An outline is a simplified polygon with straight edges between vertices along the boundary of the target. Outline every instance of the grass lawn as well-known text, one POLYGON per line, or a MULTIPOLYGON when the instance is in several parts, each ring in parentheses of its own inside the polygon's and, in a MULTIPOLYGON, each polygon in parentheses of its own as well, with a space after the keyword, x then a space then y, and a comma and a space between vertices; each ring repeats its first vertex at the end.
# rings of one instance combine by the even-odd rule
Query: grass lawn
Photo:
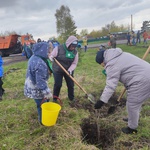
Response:
MULTIPOLYGON (((67 95, 66 83, 64 82, 61 90, 60 97, 63 103, 62 108, 59 114, 56 125, 51 127, 46 127, 39 124, 37 117, 37 111, 36 106, 33 100, 25 97, 23 93, 24 84, 27 65, 27 61, 10 65, 4 67, 5 75, 3 79, 5 92, 3 99, 0 103, 0 149, 3 150, 78 150, 96 150, 101 149, 106 150, 110 149, 111 150, 150 150, 150 100, 146 101, 144 104, 141 112, 138 130, 138 134, 128 135, 122 133, 121 128, 127 125, 122 120, 122 118, 127 115, 125 106, 118 106, 113 114, 108 115, 107 111, 110 106, 109 103, 100 110, 96 111, 90 101, 85 97, 85 93, 76 86, 75 87, 75 95, 79 104, 70 107, 67 95)), ((102 73, 103 68, 95 62, 95 56, 98 49, 89 49, 86 53, 82 52, 79 64, 75 71, 75 78, 86 91, 94 95, 96 99, 99 99, 101 93, 105 86, 105 77, 102 73)), ((129 52, 141 58, 142 58, 147 49, 142 46, 133 46, 119 45, 124 51, 129 52)), ((120 82, 115 92, 118 97, 124 87, 120 82)), ((54 80, 52 75, 48 82, 50 88, 53 89, 54 80)), ((146 61, 150 62, 150 55, 147 55, 146 61)), ((122 102, 126 99, 126 95, 123 96, 122 102)))

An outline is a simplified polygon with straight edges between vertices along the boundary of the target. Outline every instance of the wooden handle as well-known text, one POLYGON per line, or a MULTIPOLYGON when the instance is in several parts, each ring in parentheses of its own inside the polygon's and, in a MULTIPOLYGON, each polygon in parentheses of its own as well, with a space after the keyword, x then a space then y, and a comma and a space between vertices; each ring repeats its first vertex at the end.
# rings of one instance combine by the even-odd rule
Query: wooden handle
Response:
POLYGON ((149 53, 150 51, 150 45, 142 58, 144 61, 145 59, 149 53))
POLYGON ((87 93, 80 85, 68 72, 57 60, 58 59, 53 58, 55 61, 65 73, 69 76, 80 89, 87 95, 89 95, 87 93))
POLYGON ((122 98, 126 91, 126 89, 124 88, 117 100, 119 102, 121 98, 122 98))
MULTIPOLYGON (((119 103, 120 100, 123 96, 126 91, 126 89, 124 88, 121 93, 117 100, 119 103)), ((150 51, 150 46, 149 46, 144 55, 142 58, 144 61, 145 59, 149 53, 150 51)))

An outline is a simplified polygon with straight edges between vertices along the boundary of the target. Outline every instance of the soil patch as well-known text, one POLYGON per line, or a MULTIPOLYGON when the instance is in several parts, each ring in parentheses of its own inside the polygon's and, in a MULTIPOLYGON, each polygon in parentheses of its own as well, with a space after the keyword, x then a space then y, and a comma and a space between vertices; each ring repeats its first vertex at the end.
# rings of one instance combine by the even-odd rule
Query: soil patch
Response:
POLYGON ((71 107, 74 107, 78 109, 84 109, 89 111, 90 112, 90 116, 88 118, 84 118, 80 126, 81 126, 82 132, 81 134, 84 142, 94 145, 98 148, 109 149, 107 148, 114 144, 113 143, 115 139, 120 133, 120 132, 118 133, 114 127, 110 126, 100 125, 98 121, 98 117, 102 118, 100 119, 108 117, 110 115, 108 112, 110 108, 111 107, 115 107, 115 111, 112 113, 110 114, 116 113, 114 112, 120 108, 125 107, 126 103, 126 99, 120 99, 122 100, 118 103, 117 101, 118 97, 117 95, 113 95, 110 99, 108 104, 106 104, 100 109, 100 113, 96 110, 94 109, 94 105, 91 103, 90 102, 84 103, 78 100, 74 103, 70 104, 71 107))
POLYGON ((87 118, 83 119, 81 126, 82 132, 83 141, 85 141, 89 144, 95 145, 96 147, 106 149, 112 145, 115 139, 118 135, 118 134, 115 128, 111 127, 111 128, 100 127, 95 121, 94 122, 91 115, 90 118, 87 118))

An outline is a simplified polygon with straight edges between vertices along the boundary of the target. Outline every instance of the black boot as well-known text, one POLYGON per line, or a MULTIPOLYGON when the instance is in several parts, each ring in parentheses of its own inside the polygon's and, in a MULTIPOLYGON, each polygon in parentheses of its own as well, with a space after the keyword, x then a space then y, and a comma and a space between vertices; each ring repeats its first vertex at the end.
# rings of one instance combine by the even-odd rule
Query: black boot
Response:
POLYGON ((122 127, 122 132, 126 134, 136 134, 137 132, 137 130, 136 129, 132 129, 128 127, 124 127, 123 129, 122 127))
POLYGON ((128 118, 123 118, 123 121, 128 122, 128 118))

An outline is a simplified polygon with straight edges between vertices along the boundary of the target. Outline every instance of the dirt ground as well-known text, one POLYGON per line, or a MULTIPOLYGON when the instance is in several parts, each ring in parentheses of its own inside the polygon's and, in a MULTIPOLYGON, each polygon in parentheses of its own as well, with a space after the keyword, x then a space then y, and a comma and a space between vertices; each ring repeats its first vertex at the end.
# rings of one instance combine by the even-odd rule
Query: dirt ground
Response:
POLYGON ((83 118, 81 125, 82 133, 81 133, 84 140, 85 141, 90 144, 94 145, 98 148, 103 148, 104 150, 108 148, 108 145, 111 146, 116 138, 117 138, 120 133, 117 131, 116 130, 114 127, 108 128, 103 127, 99 128, 99 125, 97 121, 98 113, 100 118, 104 118, 115 113, 118 107, 121 108, 125 107, 126 101, 126 99, 122 98, 122 99, 119 103, 117 102, 118 96, 114 95, 110 98, 110 100, 109 101, 111 105, 107 105, 101 109, 101 113, 98 112, 98 110, 95 110, 92 103, 82 103, 77 99, 76 103, 70 104, 71 107, 74 107, 78 109, 82 109, 81 108, 89 111, 90 112, 90 116, 87 118, 83 118))
POLYGON ((9 65, 14 63, 23 61, 27 61, 27 59, 24 55, 23 57, 22 54, 12 54, 14 55, 10 55, 9 57, 2 57, 2 58, 4 62, 4 66, 9 65))

